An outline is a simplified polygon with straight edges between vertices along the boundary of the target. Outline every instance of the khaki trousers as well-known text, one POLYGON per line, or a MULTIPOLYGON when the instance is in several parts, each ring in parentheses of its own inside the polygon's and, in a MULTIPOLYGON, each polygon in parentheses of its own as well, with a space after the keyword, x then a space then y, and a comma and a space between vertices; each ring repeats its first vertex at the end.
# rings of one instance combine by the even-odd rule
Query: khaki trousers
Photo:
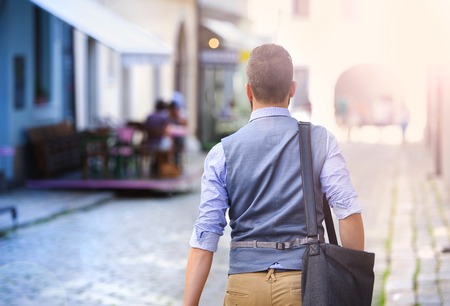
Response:
POLYGON ((268 271, 251 273, 229 275, 224 303, 224 306, 296 306, 302 305, 301 298, 301 271, 286 271, 280 272, 270 268, 268 271))

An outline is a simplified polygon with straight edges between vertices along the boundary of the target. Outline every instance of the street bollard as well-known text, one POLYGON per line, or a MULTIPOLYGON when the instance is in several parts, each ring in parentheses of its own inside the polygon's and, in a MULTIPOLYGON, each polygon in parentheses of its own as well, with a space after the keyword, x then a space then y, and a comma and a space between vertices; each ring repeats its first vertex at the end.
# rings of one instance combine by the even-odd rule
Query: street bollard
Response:
POLYGON ((3 162, 4 158, 8 158, 9 157, 13 158, 15 154, 15 149, 11 147, 0 146, 0 192, 5 191, 7 188, 7 178, 5 168, 6 170, 6 162, 3 162))
POLYGON ((0 208, 0 214, 7 213, 9 212, 11 215, 12 220, 13 224, 13 229, 17 228, 18 224, 18 216, 17 209, 13 206, 8 206, 0 208))

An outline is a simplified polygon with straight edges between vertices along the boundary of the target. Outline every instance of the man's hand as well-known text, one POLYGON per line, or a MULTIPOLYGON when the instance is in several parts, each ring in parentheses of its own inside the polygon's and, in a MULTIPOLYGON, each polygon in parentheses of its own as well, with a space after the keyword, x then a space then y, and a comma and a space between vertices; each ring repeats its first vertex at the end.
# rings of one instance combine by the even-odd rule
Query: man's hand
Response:
POLYGON ((357 213, 349 216, 343 219, 339 219, 339 229, 342 246, 348 248, 359 250, 364 250, 364 228, 362 219, 361 214, 357 213))

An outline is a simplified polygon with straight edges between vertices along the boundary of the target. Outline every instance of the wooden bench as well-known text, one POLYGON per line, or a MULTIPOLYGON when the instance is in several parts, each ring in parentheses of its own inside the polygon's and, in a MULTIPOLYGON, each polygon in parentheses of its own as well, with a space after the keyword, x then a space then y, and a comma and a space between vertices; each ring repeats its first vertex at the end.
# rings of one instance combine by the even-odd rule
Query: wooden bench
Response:
POLYGON ((37 175, 41 178, 47 178, 59 174, 81 168, 81 135, 75 131, 70 123, 65 121, 59 123, 31 128, 26 131, 28 137, 31 144, 34 155, 35 163, 37 166, 37 175))

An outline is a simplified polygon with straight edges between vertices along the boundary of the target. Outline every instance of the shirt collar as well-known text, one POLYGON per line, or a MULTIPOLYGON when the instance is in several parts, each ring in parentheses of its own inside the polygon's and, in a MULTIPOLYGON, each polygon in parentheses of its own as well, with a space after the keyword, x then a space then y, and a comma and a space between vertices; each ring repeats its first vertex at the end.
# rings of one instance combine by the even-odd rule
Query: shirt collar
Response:
POLYGON ((279 107, 264 107, 266 108, 261 108, 254 111, 251 114, 249 122, 250 122, 257 119, 265 117, 284 116, 290 117, 291 116, 289 111, 287 108, 279 107))

